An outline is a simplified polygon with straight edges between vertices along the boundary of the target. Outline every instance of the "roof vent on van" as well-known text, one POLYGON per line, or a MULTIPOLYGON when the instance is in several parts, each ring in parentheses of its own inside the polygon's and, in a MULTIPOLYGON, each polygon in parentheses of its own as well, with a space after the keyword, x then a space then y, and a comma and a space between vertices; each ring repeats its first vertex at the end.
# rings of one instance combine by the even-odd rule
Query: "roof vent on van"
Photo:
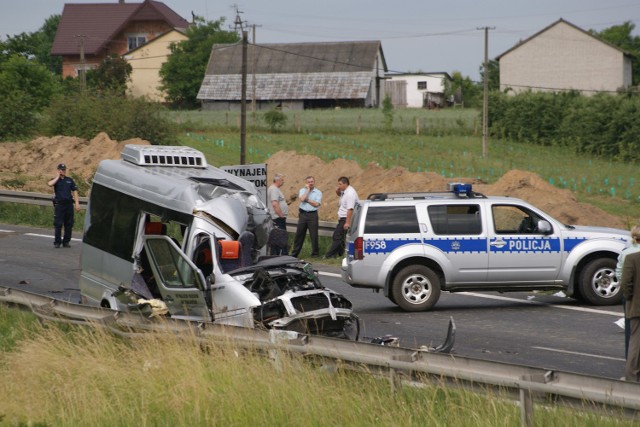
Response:
POLYGON ((178 146, 154 146, 126 144, 121 154, 122 159, 137 165, 146 166, 167 166, 176 167, 207 168, 207 163, 203 153, 190 147, 178 146))

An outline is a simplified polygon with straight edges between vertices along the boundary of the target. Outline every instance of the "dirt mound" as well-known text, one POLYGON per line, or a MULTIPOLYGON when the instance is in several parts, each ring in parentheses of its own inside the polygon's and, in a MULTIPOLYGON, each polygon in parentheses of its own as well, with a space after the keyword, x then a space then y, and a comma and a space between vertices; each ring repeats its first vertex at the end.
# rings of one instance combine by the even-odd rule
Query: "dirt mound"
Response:
MULTIPOLYGON (((340 159, 327 163, 317 157, 309 155, 299 155, 292 151, 281 151, 268 158, 268 182, 272 181, 273 173, 284 173, 287 177, 282 189, 290 204, 290 215, 296 218, 298 209, 297 195, 307 175, 314 175, 318 189, 323 190, 323 204, 320 210, 320 220, 335 221, 338 202, 338 197, 335 193, 337 177, 347 176, 362 199, 373 193, 390 192, 439 191, 446 188, 447 182, 473 182, 475 190, 489 195, 518 197, 527 201, 566 223, 575 224, 608 226, 627 228, 622 219, 611 215, 593 206, 579 203, 570 191, 556 188, 535 174, 513 169, 492 185, 465 178, 446 179, 435 173, 410 172, 399 166, 392 169, 385 169, 374 163, 370 163, 363 169, 356 162, 340 159)), ((100 160, 120 158, 120 153, 125 144, 149 144, 146 140, 134 139, 119 142, 111 140, 106 133, 101 133, 89 141, 81 138, 60 136, 49 138, 41 137, 27 143, 0 143, 0 188, 45 193, 52 192, 45 183, 54 175, 57 163, 66 163, 70 173, 80 178, 90 180, 100 160)))
POLYGON ((58 136, 50 138, 46 137, 40 137, 27 143, 0 143, 0 176, 2 180, 0 188, 47 193, 52 191, 45 183, 54 176, 58 163, 66 163, 69 174, 88 180, 93 176, 100 160, 107 159, 119 159, 122 148, 127 144, 140 144, 149 145, 149 142, 138 138, 120 142, 112 140, 103 131, 90 141, 76 137, 58 136), (16 179, 25 183, 21 188, 10 187, 3 183, 12 179, 16 179))
POLYGON ((308 175, 314 175, 317 187, 323 191, 323 205, 319 211, 321 220, 335 221, 338 202, 338 197, 335 193, 337 178, 341 176, 347 176, 361 199, 373 193, 394 192, 440 191, 445 190, 448 182, 473 182, 475 190, 487 195, 516 197, 525 200, 567 224, 594 225, 627 228, 621 218, 611 215, 596 207, 578 202, 569 190, 556 188, 535 174, 526 171, 514 170, 507 173, 494 184, 489 185, 476 180, 464 178, 446 179, 435 173, 410 172, 401 166, 386 170, 371 162, 364 170, 356 162, 339 159, 328 164, 313 155, 298 156, 294 151, 284 151, 272 155, 268 161, 268 181, 271 182, 274 173, 284 173, 287 177, 282 189, 284 194, 289 199, 291 216, 297 216, 297 193, 304 184, 304 178, 308 175))

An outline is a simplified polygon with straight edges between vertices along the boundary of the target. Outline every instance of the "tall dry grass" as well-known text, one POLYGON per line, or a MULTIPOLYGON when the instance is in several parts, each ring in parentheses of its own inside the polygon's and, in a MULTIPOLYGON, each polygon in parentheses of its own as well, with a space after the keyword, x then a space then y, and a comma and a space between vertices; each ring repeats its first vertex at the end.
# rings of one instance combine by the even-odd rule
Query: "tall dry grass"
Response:
MULTIPOLYGON (((323 426, 514 426, 520 423, 518 406, 503 396, 473 393, 435 383, 424 387, 404 387, 394 393, 387 380, 346 369, 339 365, 330 368, 317 361, 281 352, 277 366, 263 352, 243 350, 231 342, 204 345, 192 335, 176 336, 150 333, 132 340, 118 338, 103 330, 89 328, 38 326, 33 334, 28 334, 9 351, 0 354, 0 420, 3 425, 100 426, 128 425, 145 426, 215 426, 219 425, 298 426, 302 425, 323 426)), ((536 424, 546 426, 633 425, 623 418, 609 418, 550 407, 536 412, 536 424)))

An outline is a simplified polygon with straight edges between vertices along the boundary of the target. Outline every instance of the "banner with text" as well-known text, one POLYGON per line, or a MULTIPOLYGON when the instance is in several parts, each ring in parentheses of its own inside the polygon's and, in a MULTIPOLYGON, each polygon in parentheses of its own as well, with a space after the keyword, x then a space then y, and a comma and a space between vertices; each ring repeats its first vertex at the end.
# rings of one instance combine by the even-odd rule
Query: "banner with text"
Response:
POLYGON ((257 190, 262 201, 267 204, 267 164, 250 164, 248 165, 223 166, 220 168, 226 172, 242 178, 253 183, 257 190))

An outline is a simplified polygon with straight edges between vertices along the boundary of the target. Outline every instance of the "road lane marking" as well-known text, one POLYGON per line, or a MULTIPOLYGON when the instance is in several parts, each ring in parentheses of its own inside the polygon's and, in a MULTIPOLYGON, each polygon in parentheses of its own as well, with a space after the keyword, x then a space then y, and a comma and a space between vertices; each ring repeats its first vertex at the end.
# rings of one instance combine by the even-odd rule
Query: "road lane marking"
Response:
MULTIPOLYGON (((22 234, 26 236, 41 237, 53 239, 55 237, 52 235, 48 235, 33 233, 24 233, 22 234)), ((8 230, 0 229, 0 233, 19 233, 18 231, 14 230, 8 230)), ((72 237, 71 240, 73 241, 80 242, 83 240, 81 239, 72 237)))
POLYGON ((548 351, 569 354, 597 358, 618 361, 624 361, 627 359, 614 357, 598 355, 586 353, 570 351, 558 349, 549 348, 545 347, 532 346, 533 349, 545 350, 548 351))
POLYGON ((490 295, 468 292, 461 292, 458 294, 483 298, 528 304, 546 306, 559 309, 571 310, 588 313, 609 315, 619 317, 623 316, 623 312, 617 312, 593 309, 584 307, 579 307, 559 305, 551 304, 539 301, 525 300, 514 298, 500 296, 490 295))
MULTIPOLYGON (((53 239, 55 237, 51 235, 47 235, 32 233, 24 233, 24 235, 29 236, 40 237, 49 238, 53 239)), ((73 241, 79 242, 83 240, 81 239, 75 238, 71 238, 72 242, 73 241)))
POLYGON ((340 274, 327 272, 319 271, 318 274, 330 277, 341 278, 341 276, 340 274))

